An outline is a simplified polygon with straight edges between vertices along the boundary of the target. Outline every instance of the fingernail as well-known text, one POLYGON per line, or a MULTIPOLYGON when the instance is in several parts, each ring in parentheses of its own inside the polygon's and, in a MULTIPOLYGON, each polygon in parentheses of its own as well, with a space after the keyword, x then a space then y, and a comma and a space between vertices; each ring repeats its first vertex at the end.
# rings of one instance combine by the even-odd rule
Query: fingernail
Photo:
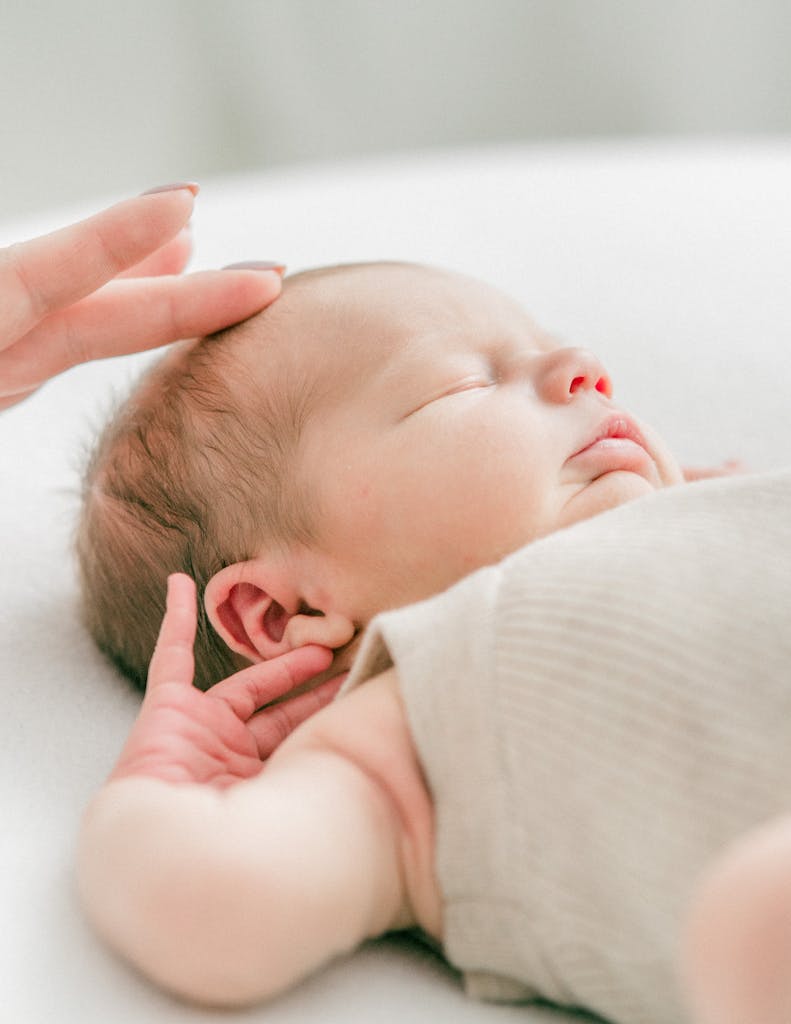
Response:
POLYGON ((154 187, 145 191, 140 195, 147 195, 165 192, 185 189, 190 191, 196 197, 200 189, 199 183, 191 182, 178 182, 154 187))
POLYGON ((274 270, 282 276, 286 270, 286 265, 280 262, 266 261, 254 261, 243 261, 224 266, 222 270, 246 270, 244 269, 263 271, 270 271, 274 270))

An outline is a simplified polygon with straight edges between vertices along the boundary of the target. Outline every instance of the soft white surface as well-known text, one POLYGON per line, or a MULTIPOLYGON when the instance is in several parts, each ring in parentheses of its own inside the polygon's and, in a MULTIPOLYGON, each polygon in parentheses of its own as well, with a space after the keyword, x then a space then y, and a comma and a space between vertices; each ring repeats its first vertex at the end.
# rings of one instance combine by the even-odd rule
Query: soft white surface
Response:
MULTIPOLYGON (((399 257, 439 263, 484 277, 518 296, 542 324, 602 355, 615 381, 616 397, 659 429, 686 462, 715 462, 738 455, 757 470, 790 462, 788 382, 791 378, 791 307, 788 284, 791 250, 791 141, 755 144, 568 146, 471 151, 206 182, 195 214, 196 267, 216 266, 244 258, 281 258, 294 270, 319 263, 399 257)), ((72 890, 73 843, 80 811, 108 771, 134 717, 138 699, 98 655, 78 624, 69 541, 77 503, 77 451, 103 413, 111 386, 124 388, 149 355, 78 368, 53 381, 30 401, 0 416, 0 663, 4 692, 0 774, 0 900, 4 922, 0 938, 3 1019, 33 1022, 227 1021, 230 1015, 185 1008, 152 990, 103 949, 81 921, 72 890)), ((311 1022, 567 1020, 537 1009, 475 1005, 464 998, 453 973, 421 947, 394 940, 371 945, 269 1006, 230 1016, 244 1021, 311 1022)), ((89 208, 54 211, 24 224, 0 226, 0 245, 57 226, 104 204, 99 197, 89 208)))

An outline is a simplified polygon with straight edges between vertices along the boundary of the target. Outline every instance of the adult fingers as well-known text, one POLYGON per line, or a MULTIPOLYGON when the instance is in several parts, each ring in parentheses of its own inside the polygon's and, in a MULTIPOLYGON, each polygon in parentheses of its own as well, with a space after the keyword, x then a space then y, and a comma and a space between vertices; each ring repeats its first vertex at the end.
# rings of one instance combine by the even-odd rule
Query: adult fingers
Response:
POLYGON ((131 268, 116 276, 122 278, 154 277, 167 274, 177 274, 182 272, 189 260, 192 250, 192 234, 188 224, 172 239, 159 249, 131 268))
POLYGON ((38 390, 37 386, 28 390, 24 390, 20 392, 0 397, 0 412, 20 402, 29 397, 38 390))
POLYGON ((217 684, 208 691, 212 697, 224 700, 239 718, 246 722, 260 707, 284 695, 328 668, 332 661, 333 653, 330 649, 316 645, 306 645, 276 658, 250 666, 217 684))
POLYGON ((299 725, 333 700, 345 679, 345 675, 327 680, 313 689, 272 707, 263 709, 251 718, 247 724, 257 744, 260 760, 266 760, 282 742, 299 725))
POLYGON ((149 667, 147 686, 149 693, 161 684, 177 682, 191 687, 194 677, 194 659, 193 648, 197 624, 197 603, 195 582, 188 576, 177 572, 168 577, 166 609, 153 655, 149 667))
POLYGON ((274 271, 224 270, 202 272, 185 276, 170 276, 113 282, 80 303, 46 319, 13 346, 0 354, 0 398, 29 390, 62 371, 81 362, 151 349, 180 339, 212 333, 255 314, 279 296, 282 284, 279 274, 274 271))
POLYGON ((85 220, 41 237, 0 250, 0 350, 25 335, 42 318, 81 299, 161 247, 183 227, 191 215, 197 186, 139 196, 119 203, 85 220))

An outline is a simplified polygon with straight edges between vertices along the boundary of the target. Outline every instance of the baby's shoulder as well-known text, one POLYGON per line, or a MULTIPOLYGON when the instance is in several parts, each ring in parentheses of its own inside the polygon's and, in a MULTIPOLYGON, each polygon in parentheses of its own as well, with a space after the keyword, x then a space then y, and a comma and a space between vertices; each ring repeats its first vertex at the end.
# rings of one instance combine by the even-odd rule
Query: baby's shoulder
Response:
POLYGON ((434 873, 434 822, 433 807, 409 728, 396 669, 392 668, 351 690, 306 721, 285 740, 275 754, 275 759, 314 750, 337 755, 358 768, 384 796, 392 814, 402 875, 406 888, 409 911, 397 927, 406 928, 416 923, 428 934, 440 940, 442 926, 441 895, 434 873))
POLYGON ((298 727, 279 748, 278 756, 306 747, 327 749, 348 759, 380 782, 386 782, 394 773, 399 775, 416 756, 400 694, 396 669, 390 668, 326 706, 298 727))
POLYGON ((319 750, 336 754, 355 765, 386 797, 397 820, 401 861, 414 918, 428 933, 439 939, 440 931, 440 896, 434 872, 434 808, 410 731, 395 668, 391 668, 365 682, 317 713, 302 725, 283 743, 274 756, 281 757, 304 750, 319 750))

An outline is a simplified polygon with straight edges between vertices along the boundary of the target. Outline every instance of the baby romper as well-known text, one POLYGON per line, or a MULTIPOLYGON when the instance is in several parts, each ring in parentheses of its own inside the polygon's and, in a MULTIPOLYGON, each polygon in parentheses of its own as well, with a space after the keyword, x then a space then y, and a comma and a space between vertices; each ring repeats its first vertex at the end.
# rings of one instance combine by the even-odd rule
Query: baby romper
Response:
POLYGON ((698 874, 731 839, 791 806, 791 471, 677 485, 541 539, 424 602, 379 615, 370 626, 342 694, 395 663, 410 727, 436 809, 436 870, 443 900, 443 951, 474 997, 498 1000, 543 999, 592 1011, 618 1024, 680 1024, 686 1019, 676 974, 679 929, 698 874))

